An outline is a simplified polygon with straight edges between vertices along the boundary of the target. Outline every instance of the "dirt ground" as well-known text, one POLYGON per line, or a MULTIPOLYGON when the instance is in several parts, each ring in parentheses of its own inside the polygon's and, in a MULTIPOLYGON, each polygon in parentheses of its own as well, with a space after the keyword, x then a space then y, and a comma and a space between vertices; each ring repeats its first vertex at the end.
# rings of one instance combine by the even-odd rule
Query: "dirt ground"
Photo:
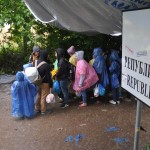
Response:
MULTIPOLYGON (((11 101, 10 88, 11 84, 1 84, 0 87, 0 150, 79 150, 77 149, 86 150, 133 150, 134 136, 134 132, 136 108, 136 101, 132 97, 132 101, 128 102, 123 99, 119 105, 112 105, 107 102, 108 97, 104 97, 100 104, 94 104, 90 100, 87 108, 78 108, 79 100, 74 100, 70 101, 70 107, 64 108, 66 109, 59 108, 59 104, 52 105, 48 104, 48 108, 51 108, 53 112, 44 116, 38 115, 33 119, 15 120, 11 117, 11 101), (122 141, 115 141, 116 137, 122 139, 122 141), (108 129, 116 129, 116 131, 108 131, 108 129), (81 137, 77 140, 76 136, 81 137)), ((148 132, 140 131, 139 146, 139 150, 143 150, 146 149, 146 144, 150 143, 150 116, 149 118, 150 111, 149 107, 143 105, 142 109, 141 126, 148 132)))

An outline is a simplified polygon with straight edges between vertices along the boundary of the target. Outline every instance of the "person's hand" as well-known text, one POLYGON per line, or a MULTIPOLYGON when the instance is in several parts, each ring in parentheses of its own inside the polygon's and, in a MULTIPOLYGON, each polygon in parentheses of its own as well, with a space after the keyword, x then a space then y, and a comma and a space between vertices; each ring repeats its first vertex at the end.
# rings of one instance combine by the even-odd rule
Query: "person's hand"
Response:
POLYGON ((79 92, 81 91, 81 87, 83 86, 79 86, 76 91, 79 92))

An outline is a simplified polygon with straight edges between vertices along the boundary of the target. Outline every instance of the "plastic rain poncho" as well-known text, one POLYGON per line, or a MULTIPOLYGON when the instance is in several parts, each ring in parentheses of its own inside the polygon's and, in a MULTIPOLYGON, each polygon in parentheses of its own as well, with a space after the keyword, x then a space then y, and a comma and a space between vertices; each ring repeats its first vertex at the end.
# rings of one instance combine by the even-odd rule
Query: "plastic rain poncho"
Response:
POLYGON ((117 51, 113 50, 111 52, 110 58, 111 64, 109 68, 110 73, 110 77, 111 87, 114 88, 118 88, 120 85, 120 78, 119 80, 121 72, 121 68, 120 59, 118 54, 117 51))
POLYGON ((99 83, 103 85, 105 88, 109 83, 109 78, 108 76, 106 63, 104 57, 102 55, 102 49, 100 48, 95 48, 93 52, 94 60, 95 58, 93 65, 94 68, 99 77, 99 83))
POLYGON ((98 81, 98 77, 93 67, 90 66, 83 58, 84 53, 81 53, 84 51, 78 51, 77 53, 76 51, 77 61, 78 59, 76 67, 75 81, 73 87, 73 88, 76 92, 79 89, 80 89, 80 91, 86 90, 86 89, 91 87, 93 85, 98 81), (81 88, 79 88, 79 87, 80 78, 83 74, 85 77, 82 84, 81 88))
POLYGON ((36 88, 33 84, 29 83, 29 81, 27 80, 22 72, 17 72, 16 77, 16 81, 12 84, 11 88, 12 102, 12 116, 16 118, 26 117, 30 118, 34 117, 34 98, 37 93, 36 88))

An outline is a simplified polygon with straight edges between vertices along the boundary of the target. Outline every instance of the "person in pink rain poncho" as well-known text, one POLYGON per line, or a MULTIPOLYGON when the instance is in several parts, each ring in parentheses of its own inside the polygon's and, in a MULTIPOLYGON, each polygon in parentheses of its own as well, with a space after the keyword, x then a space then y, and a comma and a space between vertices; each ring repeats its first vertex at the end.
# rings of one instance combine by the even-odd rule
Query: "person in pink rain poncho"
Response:
POLYGON ((83 101, 81 105, 78 106, 82 107, 87 106, 87 100, 86 89, 90 88, 93 85, 98 81, 98 77, 93 67, 90 66, 84 59, 84 51, 79 51, 75 53, 77 58, 76 71, 75 77, 75 81, 73 87, 73 88, 76 92, 81 93, 82 97, 82 101, 83 101))

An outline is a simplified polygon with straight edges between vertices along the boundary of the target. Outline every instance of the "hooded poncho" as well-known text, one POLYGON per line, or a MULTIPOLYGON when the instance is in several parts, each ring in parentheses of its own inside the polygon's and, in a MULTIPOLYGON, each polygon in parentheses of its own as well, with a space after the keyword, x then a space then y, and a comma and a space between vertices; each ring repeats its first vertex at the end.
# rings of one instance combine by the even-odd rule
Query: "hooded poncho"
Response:
POLYGON ((109 66, 110 76, 110 80, 112 88, 118 88, 120 85, 120 80, 121 70, 121 66, 119 56, 117 52, 118 51, 112 50, 111 53, 110 57, 111 63, 110 68, 109 66))
POLYGON ((18 72, 16 75, 16 81, 12 84, 11 88, 12 102, 12 116, 16 118, 25 117, 27 117, 32 118, 34 115, 34 98, 37 92, 35 86, 28 82, 29 81, 25 78, 23 73, 22 72, 18 72))
POLYGON ((106 63, 104 58, 102 54, 102 49, 100 48, 95 48, 93 52, 94 60, 93 66, 100 79, 99 78, 99 83, 103 85, 105 87, 109 84, 109 80, 108 76, 106 63))
POLYGON ((80 91, 86 90, 86 89, 91 87, 93 85, 98 81, 98 77, 93 67, 90 66, 83 58, 84 52, 82 51, 78 51, 77 53, 76 51, 76 56, 78 61, 77 62, 76 68, 75 81, 73 87, 73 88, 76 92, 77 89, 79 89, 79 85, 80 77, 81 75, 85 75, 85 76, 81 89, 80 87, 80 91))

